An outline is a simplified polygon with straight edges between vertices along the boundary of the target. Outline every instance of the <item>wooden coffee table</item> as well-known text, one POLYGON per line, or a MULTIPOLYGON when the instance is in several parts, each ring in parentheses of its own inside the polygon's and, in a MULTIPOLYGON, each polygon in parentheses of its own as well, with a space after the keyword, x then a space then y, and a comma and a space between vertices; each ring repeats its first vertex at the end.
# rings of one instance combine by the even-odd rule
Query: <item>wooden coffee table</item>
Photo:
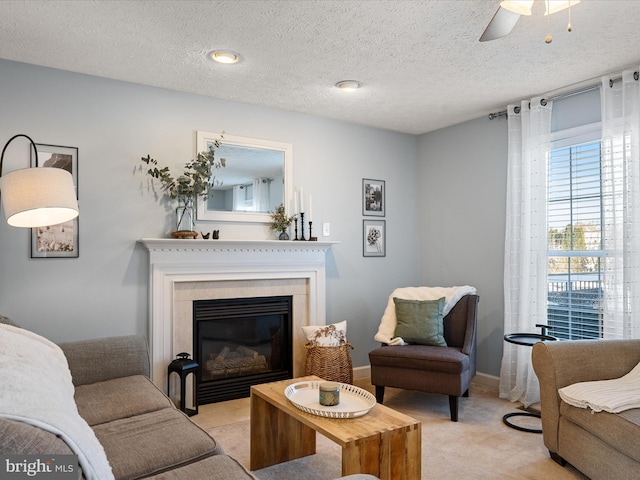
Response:
POLYGON ((304 412, 289 402, 284 392, 287 386, 296 382, 322 380, 314 375, 290 380, 251 386, 251 400, 250 469, 255 470, 316 453, 316 432, 320 433, 342 447, 342 476, 364 472, 374 475, 383 480, 419 480, 421 476, 421 422, 377 403, 365 416, 348 419, 327 418, 304 412))

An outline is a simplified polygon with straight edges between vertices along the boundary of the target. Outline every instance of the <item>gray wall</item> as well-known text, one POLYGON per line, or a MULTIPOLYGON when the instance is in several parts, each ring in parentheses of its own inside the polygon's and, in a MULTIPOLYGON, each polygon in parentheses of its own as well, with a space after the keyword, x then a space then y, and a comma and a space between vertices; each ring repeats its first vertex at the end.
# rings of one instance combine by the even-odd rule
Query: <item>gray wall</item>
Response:
POLYGON ((477 367, 480 372, 498 376, 502 352, 504 312, 503 281, 506 184, 507 162, 507 123, 504 117, 492 120, 485 117, 423 135, 420 139, 421 219, 422 258, 421 265, 421 283, 427 285, 471 285, 477 288, 480 299, 478 321, 478 344, 477 367))
MULTIPOLYGON (((470 284, 476 287, 480 296, 478 324, 478 371, 499 377, 504 335, 504 299, 503 288, 507 166, 507 120, 504 116, 493 120, 484 117, 420 136, 419 150, 421 187, 421 228, 422 250, 421 283, 427 285, 451 285, 470 284)), ((598 88, 581 94, 554 101, 552 116, 552 131, 558 131, 600 121, 600 94, 598 88)))
MULTIPOLYGON (((147 188, 147 178, 139 171, 140 157, 147 154, 177 168, 193 157, 196 129, 293 143, 295 184, 314 197, 314 225, 331 222, 331 240, 341 241, 327 256, 327 321, 349 320, 348 338, 354 344, 353 359, 356 366, 368 365, 367 355, 390 292, 398 286, 473 284, 479 291, 478 371, 499 376, 503 342, 503 270, 507 152, 507 129, 505 117, 491 121, 485 117, 416 137, 321 118, 126 83, 0 60, 0 144, 19 132, 30 135, 36 142, 79 147, 80 231, 80 259, 29 259, 29 232, 0 223, 0 312, 54 341, 147 332, 147 254, 135 241, 141 237, 165 237, 174 218, 169 204, 157 199, 147 188), (362 258, 361 178, 386 180, 387 257, 362 258)), ((599 94, 597 90, 555 103, 555 129, 599 120, 599 94)), ((28 160, 26 141, 12 143, 5 157, 5 171, 26 167, 28 160)), ((225 238, 234 238, 239 229, 217 225, 225 238)), ((264 228, 260 239, 270 235, 264 228)))
MULTIPOLYGON (((376 345, 373 338, 390 292, 398 286, 418 284, 420 265, 419 196, 418 137, 273 109, 253 106, 0 60, 0 144, 19 132, 29 135, 38 143, 79 147, 80 258, 76 259, 30 259, 30 232, 0 223, 0 311, 30 329, 56 341, 147 332, 148 275, 147 254, 135 241, 143 237, 166 237, 173 217, 170 204, 157 199, 147 187, 147 177, 139 171, 140 157, 147 154, 177 169, 194 156, 195 130, 224 131, 230 134, 293 143, 294 184, 313 196, 314 225, 331 222, 331 240, 340 241, 327 255, 327 321, 348 320, 348 339, 354 344, 353 359, 355 366, 368 365, 367 353, 376 345), (386 180, 387 257, 383 258, 362 258, 362 177, 386 180)), ((5 154, 5 171, 28 166, 27 141, 16 140, 5 154)), ((223 238, 233 238, 232 229, 217 224, 223 238)), ((266 227, 259 238, 269 238, 266 227)))

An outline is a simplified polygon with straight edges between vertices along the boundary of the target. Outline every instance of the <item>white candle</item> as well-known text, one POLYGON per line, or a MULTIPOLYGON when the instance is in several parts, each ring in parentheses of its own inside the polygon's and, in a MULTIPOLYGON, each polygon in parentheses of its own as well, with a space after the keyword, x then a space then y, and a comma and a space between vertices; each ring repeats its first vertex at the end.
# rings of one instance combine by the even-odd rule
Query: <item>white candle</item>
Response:
POLYGON ((303 188, 300 188, 299 192, 300 200, 300 212, 303 213, 304 213, 304 205, 303 192, 303 188))
POLYGON ((294 191, 294 201, 293 199, 294 205, 294 214, 297 215, 298 213, 298 193, 296 188, 294 191))
POLYGON ((309 195, 309 210, 308 221, 312 221, 312 197, 313 196, 309 195))

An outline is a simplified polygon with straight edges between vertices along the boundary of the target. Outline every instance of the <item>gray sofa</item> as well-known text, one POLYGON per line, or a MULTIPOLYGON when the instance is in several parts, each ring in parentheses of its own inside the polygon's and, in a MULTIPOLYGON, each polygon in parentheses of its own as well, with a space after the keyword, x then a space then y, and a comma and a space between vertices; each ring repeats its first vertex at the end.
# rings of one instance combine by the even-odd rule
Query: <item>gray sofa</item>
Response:
MULTIPOLYGON (((139 336, 124 336, 60 344, 70 368, 75 389, 74 396, 79 414, 90 426, 103 447, 115 478, 121 480, 145 478, 160 479, 207 479, 218 480, 255 478, 238 462, 226 455, 219 444, 185 415, 148 379, 149 371, 148 351, 145 339, 139 336)), ((73 454, 72 450, 59 436, 23 422, 0 418, 0 453, 27 455, 73 454)))
POLYGON ((622 377, 640 362, 640 339, 632 340, 608 340, 541 342, 534 345, 532 353, 533 366, 540 383, 543 440, 553 459, 562 465, 567 462, 592 479, 614 479, 623 480, 640 479, 640 408, 627 410, 617 414, 602 412, 595 413, 590 409, 573 407, 562 400, 558 393, 558 389, 580 382, 612 379, 622 377))
MULTIPOLYGON (((159 480, 229 480, 256 478, 234 459, 224 454, 222 447, 210 436, 173 405, 170 399, 149 380, 149 355, 146 341, 143 337, 132 335, 59 344, 68 363, 73 385, 72 394, 80 417, 91 427, 104 452, 116 480, 150 479, 159 480)), ((74 452, 60 436, 26 422, 6 418, 5 412, 0 409, 0 455, 50 455, 73 454, 74 452)), ((11 376, 0 361, 0 385, 11 376)), ((376 479, 368 474, 345 477, 354 480, 376 479)), ((0 316, 0 323, 14 324, 5 317, 0 316)), ((8 339, 11 332, 0 329, 0 333, 8 339)))

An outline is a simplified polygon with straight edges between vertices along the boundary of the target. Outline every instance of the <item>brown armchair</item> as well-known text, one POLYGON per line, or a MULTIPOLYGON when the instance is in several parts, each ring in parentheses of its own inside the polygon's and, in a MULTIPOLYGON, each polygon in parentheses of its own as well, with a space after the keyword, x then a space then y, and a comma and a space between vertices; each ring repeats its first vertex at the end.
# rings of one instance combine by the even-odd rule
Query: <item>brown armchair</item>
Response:
POLYGON ((371 382, 375 387, 377 401, 383 404, 385 387, 391 387, 447 395, 449 396, 451 421, 458 421, 458 398, 462 396, 467 397, 470 383, 476 373, 476 335, 478 295, 466 295, 460 299, 443 320, 444 334, 447 346, 413 345, 396 346, 384 345, 370 352, 369 356, 371 367, 371 382))

